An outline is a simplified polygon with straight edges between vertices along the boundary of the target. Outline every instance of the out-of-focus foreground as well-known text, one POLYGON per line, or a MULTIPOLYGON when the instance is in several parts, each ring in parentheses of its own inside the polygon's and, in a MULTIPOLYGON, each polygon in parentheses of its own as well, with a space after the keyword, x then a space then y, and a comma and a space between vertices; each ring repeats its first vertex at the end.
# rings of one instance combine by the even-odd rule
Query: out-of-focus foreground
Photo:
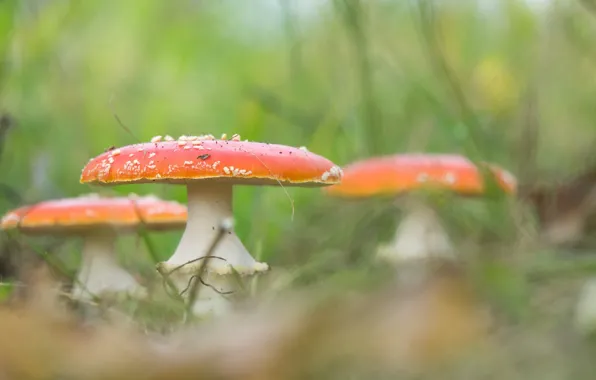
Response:
POLYGON ((78 183, 82 168, 90 159, 111 148, 148 141, 154 136, 241 134, 243 139, 305 148, 343 166, 368 157, 399 153, 451 153, 500 165, 516 175, 519 185, 516 196, 464 198, 441 193, 430 202, 453 242, 458 261, 441 264, 419 283, 399 281, 408 266, 392 268, 375 260, 376 248, 391 239, 406 210, 391 196, 356 200, 332 198, 318 189, 237 186, 234 191, 234 230, 254 258, 271 265, 271 272, 246 280, 234 313, 207 321, 191 318, 185 305, 170 294, 154 263, 170 258, 180 239, 181 231, 121 235, 116 242, 120 264, 149 290, 147 298, 107 297, 73 301, 71 290, 81 259, 81 240, 3 231, 0 242, 0 379, 195 379, 382 378, 389 376, 436 378, 589 379, 596 370, 589 334, 596 325, 596 296, 583 293, 583 286, 596 271, 596 155, 596 108, 590 105, 596 97, 596 3, 592 0, 528 2, 515 0, 401 1, 325 0, 183 1, 131 0, 125 1, 3 0, 0 7, 0 210, 93 192, 104 195, 149 194, 186 203, 186 187, 167 184, 135 184, 112 187, 92 187, 78 183))

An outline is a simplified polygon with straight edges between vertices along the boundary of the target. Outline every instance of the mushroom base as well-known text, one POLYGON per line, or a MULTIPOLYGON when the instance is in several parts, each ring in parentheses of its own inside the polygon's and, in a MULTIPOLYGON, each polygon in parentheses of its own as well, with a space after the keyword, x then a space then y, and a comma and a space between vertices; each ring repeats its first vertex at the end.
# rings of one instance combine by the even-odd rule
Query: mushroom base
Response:
POLYGON ((82 253, 82 259, 80 268, 77 275, 77 281, 74 286, 73 291, 73 298, 78 299, 92 299, 91 295, 100 296, 104 293, 128 293, 134 295, 141 296, 145 294, 145 289, 139 285, 133 276, 121 267, 119 265, 116 259, 116 254, 114 248, 115 236, 108 234, 95 234, 86 236, 82 253))
POLYGON ((233 188, 231 184, 211 183, 207 180, 202 183, 188 184, 188 216, 186 228, 175 252, 170 259, 160 265, 166 272, 177 268, 176 273, 195 273, 202 264, 201 258, 207 256, 213 243, 218 240, 210 255, 211 256, 205 268, 205 272, 222 275, 231 274, 233 270, 241 275, 251 275, 268 270, 268 265, 254 260, 234 231, 228 231, 222 237, 218 238, 220 228, 222 221, 233 217, 232 207, 233 197, 233 188))
POLYGON ((204 263, 202 259, 209 255, 209 259, 205 265, 204 272, 202 279, 206 285, 200 284, 200 289, 197 300, 193 308, 195 314, 203 314, 207 313, 220 314, 225 312, 230 305, 230 301, 225 298, 225 293, 240 291, 236 278, 236 273, 243 277, 265 272, 269 269, 268 264, 258 262, 253 258, 233 231, 227 231, 220 237, 221 222, 232 217, 233 188, 231 184, 205 181, 188 185, 188 215, 186 228, 175 252, 169 260, 160 264, 160 271, 166 273, 176 270, 170 275, 180 291, 187 288, 192 277, 204 263), (209 252, 215 242, 214 248, 209 252))
POLYGON ((596 333, 596 278, 592 277, 586 281, 586 283, 581 287, 579 298, 575 307, 574 319, 576 329, 583 335, 591 336, 596 333))
POLYGON ((389 244, 380 246, 377 252, 377 258, 384 261, 388 261, 395 265, 405 262, 409 262, 413 260, 423 260, 436 258, 447 259, 454 259, 455 257, 451 242, 439 219, 435 213, 431 208, 420 203, 416 203, 407 213, 405 217, 398 226, 396 233, 393 239, 389 244))

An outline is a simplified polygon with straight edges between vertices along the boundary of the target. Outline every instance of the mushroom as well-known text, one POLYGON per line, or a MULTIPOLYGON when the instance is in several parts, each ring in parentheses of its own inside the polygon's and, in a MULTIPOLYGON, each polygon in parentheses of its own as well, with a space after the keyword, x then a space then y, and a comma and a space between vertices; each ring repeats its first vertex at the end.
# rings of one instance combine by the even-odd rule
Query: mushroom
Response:
MULTIPOLYGON (((463 156, 450 154, 399 154, 390 156, 372 158, 354 163, 344 168, 345 174, 340 184, 325 189, 329 195, 356 198, 361 198, 379 195, 397 195, 428 187, 449 190, 459 194, 472 196, 484 194, 483 175, 474 164, 463 156)), ((420 200, 414 200, 410 205, 390 244, 378 248, 377 257, 395 264, 416 259, 426 259, 434 257, 453 259, 454 255, 450 240, 433 209, 420 200)), ((498 185, 507 193, 516 192, 517 182, 511 173, 494 165, 487 165, 495 176, 498 185)))
POLYGON ((91 294, 98 296, 105 292, 126 293, 141 295, 145 292, 143 287, 138 284, 134 277, 118 264, 114 247, 117 233, 134 231, 142 226, 152 230, 180 229, 185 226, 187 215, 185 206, 177 202, 162 200, 154 196, 138 196, 132 193, 127 197, 101 197, 96 194, 86 194, 80 197, 46 201, 33 205, 25 206, 9 212, 3 217, 0 226, 4 230, 16 229, 28 235, 56 235, 81 236, 84 240, 82 252, 82 260, 73 291, 73 298, 82 300, 91 298, 91 294))
POLYGON ((340 168, 325 158, 309 152, 304 148, 296 148, 280 145, 242 141, 238 135, 233 135, 230 140, 216 139, 211 135, 201 136, 182 136, 177 140, 154 137, 150 142, 126 146, 102 154, 90 160, 81 173, 81 183, 108 185, 156 182, 185 185, 187 189, 188 219, 186 228, 175 252, 168 260, 159 265, 160 272, 167 272, 176 285, 186 289, 209 253, 211 257, 205 265, 204 277, 199 279, 205 286, 200 287, 192 307, 195 314, 222 314, 231 306, 224 295, 238 291, 237 275, 250 276, 267 271, 270 267, 265 263, 256 262, 231 228, 211 251, 207 252, 219 234, 219 225, 233 216, 232 203, 234 185, 314 187, 331 185, 340 182, 342 172, 340 168))

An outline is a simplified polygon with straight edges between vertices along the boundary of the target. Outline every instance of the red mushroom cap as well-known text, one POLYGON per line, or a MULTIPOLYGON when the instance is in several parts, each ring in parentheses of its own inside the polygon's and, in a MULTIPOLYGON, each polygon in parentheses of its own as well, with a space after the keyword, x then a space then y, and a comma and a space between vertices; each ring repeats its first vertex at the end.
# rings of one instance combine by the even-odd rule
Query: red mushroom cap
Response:
POLYGON ((201 180, 211 180, 233 184, 260 185, 310 186, 324 186, 338 183, 341 178, 341 169, 332 162, 303 148, 297 148, 280 145, 233 140, 217 140, 204 137, 183 137, 176 141, 160 141, 154 137, 153 142, 131 145, 106 152, 90 160, 84 168, 80 179, 81 183, 100 184, 143 183, 151 182, 184 183, 201 180))
POLYGON ((186 224, 187 214, 186 206, 174 201, 165 201, 153 196, 141 196, 131 195, 127 197, 100 197, 95 194, 88 194, 80 197, 46 201, 33 205, 22 207, 9 212, 3 217, 0 223, 0 228, 5 230, 17 228, 24 232, 36 233, 75 233, 105 227, 130 230, 143 225, 152 230, 173 229, 183 228, 186 224))
MULTIPOLYGON (((376 195, 391 195, 427 187, 443 188, 464 195, 480 195, 484 193, 484 178, 476 166, 468 159, 460 155, 444 154, 399 154, 397 155, 373 158, 353 163, 344 168, 342 183, 325 189, 329 195, 352 197, 364 197, 376 195)), ((486 164, 495 176, 498 185, 507 193, 516 193, 517 182, 514 176, 507 171, 495 165, 486 164)))

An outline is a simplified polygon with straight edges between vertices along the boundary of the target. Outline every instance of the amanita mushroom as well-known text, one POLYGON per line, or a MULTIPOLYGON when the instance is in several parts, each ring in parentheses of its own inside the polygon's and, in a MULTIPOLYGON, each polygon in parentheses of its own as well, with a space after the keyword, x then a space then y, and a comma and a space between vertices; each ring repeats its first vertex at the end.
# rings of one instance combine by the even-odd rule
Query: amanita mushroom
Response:
MULTIPOLYGON (((448 190, 462 195, 477 196, 484 194, 485 190, 483 175, 471 161, 460 155, 446 154, 400 154, 390 156, 378 157, 356 162, 344 168, 342 183, 325 189, 329 195, 356 198, 361 198, 379 195, 398 195, 429 187, 448 190)), ((380 247, 378 251, 378 257, 396 263, 411 259, 423 259, 434 257, 453 258, 453 252, 451 242, 432 208, 420 201, 414 201, 397 230, 393 240, 389 245, 380 247)), ((516 192, 517 182, 513 175, 507 171, 494 165, 488 165, 498 184, 506 193, 516 192)))
POLYGON ((159 230, 180 229, 185 226, 187 215, 185 206, 177 202, 162 200, 154 196, 139 196, 132 194, 127 197, 101 197, 96 194, 87 194, 80 197, 46 201, 33 205, 25 206, 9 212, 3 217, 0 226, 4 230, 17 229, 23 233, 31 235, 62 235, 83 237, 84 241, 81 264, 73 292, 73 299, 89 299, 92 294, 98 296, 105 292, 119 293, 144 294, 144 289, 137 282, 134 277, 118 264, 114 247, 117 233, 132 232, 143 226, 150 230, 159 230))
MULTIPOLYGON (((309 152, 304 148, 296 148, 280 145, 241 141, 238 135, 232 136, 231 140, 216 139, 211 135, 201 136, 182 136, 177 140, 156 136, 150 142, 126 146, 106 152, 90 160, 83 170, 80 181, 88 184, 110 185, 157 182, 186 185, 188 198, 188 223, 176 250, 170 259, 160 265, 160 270, 171 273, 172 280, 182 288, 186 288, 197 271, 218 233, 218 227, 222 221, 232 217, 233 185, 254 185, 315 187, 335 184, 340 181, 342 172, 340 168, 325 158, 309 152)), ((224 312, 230 305, 222 295, 239 289, 234 271, 244 277, 269 270, 268 264, 256 262, 233 231, 229 231, 214 249, 205 268, 205 277, 201 279, 207 286, 200 287, 193 309, 196 314, 212 313, 217 314, 224 312)))

